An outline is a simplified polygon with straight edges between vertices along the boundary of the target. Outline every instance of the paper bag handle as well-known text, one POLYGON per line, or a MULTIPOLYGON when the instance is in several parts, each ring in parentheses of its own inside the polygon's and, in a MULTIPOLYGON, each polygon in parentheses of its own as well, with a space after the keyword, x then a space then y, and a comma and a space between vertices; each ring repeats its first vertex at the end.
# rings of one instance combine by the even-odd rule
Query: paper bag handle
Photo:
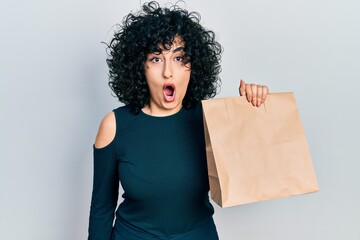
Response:
POLYGON ((265 102, 259 107, 255 107, 250 103, 247 100, 245 96, 238 96, 236 97, 230 97, 222 98, 224 107, 225 111, 226 109, 226 114, 228 119, 236 118, 236 117, 232 115, 238 111, 235 110, 241 110, 238 108, 248 108, 250 112, 251 111, 256 112, 270 113, 272 110, 271 97, 267 98, 265 102), (228 107, 233 109, 233 111, 228 111, 228 107))

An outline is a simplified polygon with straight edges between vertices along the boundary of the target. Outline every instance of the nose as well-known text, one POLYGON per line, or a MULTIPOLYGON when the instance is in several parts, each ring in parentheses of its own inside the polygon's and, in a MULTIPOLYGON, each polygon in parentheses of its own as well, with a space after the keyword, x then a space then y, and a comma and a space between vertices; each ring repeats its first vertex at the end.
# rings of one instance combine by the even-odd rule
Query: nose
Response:
POLYGON ((172 77, 173 75, 173 71, 172 66, 170 62, 171 61, 165 61, 164 66, 163 73, 163 77, 166 79, 168 79, 172 77))

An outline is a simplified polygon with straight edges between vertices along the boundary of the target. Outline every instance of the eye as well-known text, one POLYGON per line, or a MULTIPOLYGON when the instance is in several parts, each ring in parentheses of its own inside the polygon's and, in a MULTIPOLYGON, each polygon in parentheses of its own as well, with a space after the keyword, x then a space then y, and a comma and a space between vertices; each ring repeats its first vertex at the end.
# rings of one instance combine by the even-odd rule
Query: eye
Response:
POLYGON ((161 61, 161 58, 157 57, 153 57, 149 60, 152 62, 156 63, 161 61))
POLYGON ((184 61, 184 57, 182 56, 177 56, 176 58, 175 56, 175 61, 182 62, 184 61))

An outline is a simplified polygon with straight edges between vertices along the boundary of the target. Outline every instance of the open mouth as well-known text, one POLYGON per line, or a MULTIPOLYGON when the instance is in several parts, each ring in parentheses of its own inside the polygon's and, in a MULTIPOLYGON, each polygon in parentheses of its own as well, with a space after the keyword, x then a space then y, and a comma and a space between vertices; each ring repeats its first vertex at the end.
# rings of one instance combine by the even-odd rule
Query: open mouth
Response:
POLYGON ((165 99, 167 102, 171 102, 174 101, 175 97, 175 86, 172 84, 165 84, 163 87, 163 91, 165 99))

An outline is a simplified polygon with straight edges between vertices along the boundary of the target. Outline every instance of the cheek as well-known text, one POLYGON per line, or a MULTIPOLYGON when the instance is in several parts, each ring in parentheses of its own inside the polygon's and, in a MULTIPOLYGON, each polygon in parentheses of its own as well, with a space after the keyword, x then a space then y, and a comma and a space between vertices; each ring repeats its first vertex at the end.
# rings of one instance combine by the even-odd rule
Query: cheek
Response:
POLYGON ((147 83, 149 87, 154 86, 161 85, 162 81, 158 79, 161 79, 159 78, 157 73, 154 68, 146 67, 145 68, 145 76, 147 83))
POLYGON ((190 81, 191 74, 191 70, 187 70, 187 72, 186 70, 184 74, 186 81, 184 81, 186 85, 188 85, 190 81))
POLYGON ((188 70, 183 76, 181 83, 181 90, 182 92, 186 92, 190 81, 190 73, 188 70))

